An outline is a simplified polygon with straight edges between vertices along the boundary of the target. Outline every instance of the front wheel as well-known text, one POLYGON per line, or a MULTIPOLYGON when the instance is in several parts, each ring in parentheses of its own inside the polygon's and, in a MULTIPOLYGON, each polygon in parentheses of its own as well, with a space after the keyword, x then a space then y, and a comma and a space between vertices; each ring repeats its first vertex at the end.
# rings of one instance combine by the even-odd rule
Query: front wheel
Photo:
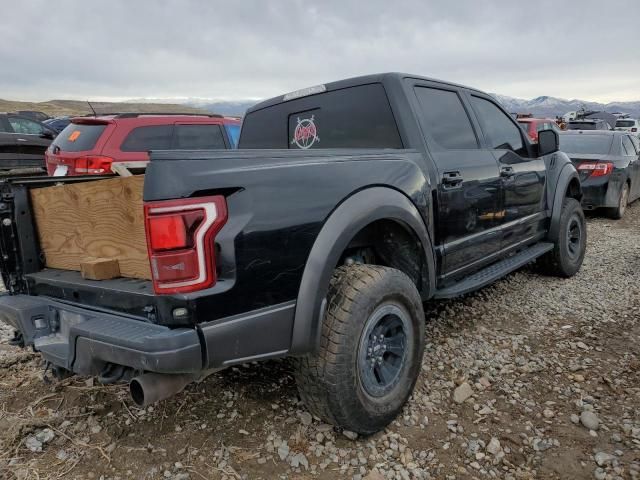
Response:
POLYGON ((629 186, 627 182, 625 182, 622 187, 620 193, 617 207, 610 209, 610 217, 614 219, 621 219, 625 212, 628 205, 629 195, 629 186))
POLYGON ((321 419, 344 429, 366 435, 381 430, 396 417, 412 392, 420 371, 425 342, 424 335, 424 314, 420 296, 413 282, 403 273, 395 269, 373 265, 339 266, 332 278, 328 295, 328 308, 323 322, 320 349, 318 353, 295 360, 295 376, 300 396, 310 411, 321 419))
POLYGON ((586 249, 587 235, 585 216, 579 201, 572 198, 564 198, 560 218, 560 224, 556 238, 549 239, 554 242, 554 248, 538 260, 542 272, 546 274, 568 278, 576 274, 582 265, 586 249))

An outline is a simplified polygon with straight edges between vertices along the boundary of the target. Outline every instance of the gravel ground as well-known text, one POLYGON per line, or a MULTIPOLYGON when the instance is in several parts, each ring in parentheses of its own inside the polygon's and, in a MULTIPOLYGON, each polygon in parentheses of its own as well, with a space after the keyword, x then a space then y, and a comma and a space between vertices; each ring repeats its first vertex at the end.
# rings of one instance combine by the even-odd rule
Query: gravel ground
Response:
POLYGON ((569 281, 539 276, 527 268, 481 291, 458 300, 435 303, 427 307, 428 343, 421 374, 415 393, 403 413, 387 430, 365 439, 346 432, 341 433, 311 417, 297 397, 289 365, 284 361, 248 365, 221 372, 170 400, 146 409, 138 409, 128 400, 125 386, 96 386, 91 379, 73 378, 58 382, 43 382, 38 355, 5 345, 10 331, 0 328, 0 478, 56 478, 113 479, 164 478, 168 479, 315 478, 388 479, 553 478, 640 479, 640 202, 635 203, 620 222, 592 216, 588 222, 589 246, 582 271, 569 281))

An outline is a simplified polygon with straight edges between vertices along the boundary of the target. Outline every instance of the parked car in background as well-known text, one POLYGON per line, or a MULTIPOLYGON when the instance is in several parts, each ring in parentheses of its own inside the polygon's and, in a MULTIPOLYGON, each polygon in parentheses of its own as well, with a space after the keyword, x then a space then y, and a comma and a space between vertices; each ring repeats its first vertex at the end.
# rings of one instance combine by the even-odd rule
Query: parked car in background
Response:
POLYGON ((70 123, 72 117, 68 116, 64 116, 58 117, 48 119, 43 121, 42 123, 55 131, 59 133, 70 123))
POLYGON ((598 119, 578 119, 567 122, 567 130, 612 130, 608 122, 604 120, 598 119))
POLYGON ((19 111, 15 112, 17 115, 31 119, 39 122, 43 122, 46 120, 51 118, 49 115, 43 112, 38 111, 22 110, 24 111, 19 111))
POLYGON ((617 119, 615 126, 615 130, 620 131, 631 133, 640 138, 640 121, 636 119, 625 118, 627 119, 617 119))
POLYGON ((45 167, 44 154, 57 133, 40 122, 11 113, 0 113, 0 170, 8 170, 20 168, 45 167))
POLYGON ((213 114, 190 114, 125 113, 88 117, 78 117, 71 119, 71 123, 58 135, 46 153, 46 164, 49 175, 60 176, 86 175, 111 173, 119 165, 135 172, 145 168, 149 160, 148 151, 153 150, 180 149, 185 150, 214 150, 235 148, 235 143, 240 127, 240 121, 236 118, 225 117, 213 114))
POLYGON ((549 129, 554 130, 560 134, 561 130, 558 126, 555 120, 546 118, 534 118, 528 117, 526 118, 518 118, 517 121, 525 131, 529 137, 532 141, 537 142, 538 140, 538 132, 549 129))
POLYGON ((614 131, 577 131, 563 133, 560 137, 560 147, 571 159, 579 173, 583 192, 582 204, 585 209, 607 208, 611 217, 617 219, 622 218, 628 204, 640 198, 640 140, 635 136, 626 132, 614 131))

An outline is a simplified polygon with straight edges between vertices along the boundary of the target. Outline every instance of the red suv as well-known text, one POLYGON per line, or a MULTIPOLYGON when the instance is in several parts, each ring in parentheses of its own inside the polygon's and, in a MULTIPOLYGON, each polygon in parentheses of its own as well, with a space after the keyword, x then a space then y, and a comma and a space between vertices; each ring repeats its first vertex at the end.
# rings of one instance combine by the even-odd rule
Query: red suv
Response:
POLYGON ((553 119, 535 118, 525 117, 527 118, 518 118, 517 121, 525 131, 532 141, 537 142, 538 140, 538 132, 543 130, 552 129, 558 132, 561 132, 561 130, 553 119))
POLYGON ((100 174, 110 173, 117 170, 119 166, 135 171, 145 167, 149 159, 148 151, 172 149, 197 150, 228 149, 236 148, 240 127, 240 119, 218 115, 182 114, 158 114, 124 113, 120 114, 73 118, 68 126, 59 134, 46 151, 45 156, 48 174, 55 176, 66 176, 100 174))

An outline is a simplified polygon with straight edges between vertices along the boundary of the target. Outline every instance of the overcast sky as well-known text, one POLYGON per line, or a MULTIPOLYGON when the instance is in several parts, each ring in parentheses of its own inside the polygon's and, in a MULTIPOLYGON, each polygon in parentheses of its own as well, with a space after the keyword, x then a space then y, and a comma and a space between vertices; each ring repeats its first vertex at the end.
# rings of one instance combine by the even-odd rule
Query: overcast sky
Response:
POLYGON ((269 0, 111 0, 102 2, 57 0, 0 0, 0 98, 20 100, 132 98, 145 97, 202 97, 222 99, 266 98, 311 85, 367 73, 390 71, 403 71, 453 81, 496 93, 525 98, 547 95, 597 101, 640 100, 640 0, 577 0, 573 1, 383 0, 269 0))

